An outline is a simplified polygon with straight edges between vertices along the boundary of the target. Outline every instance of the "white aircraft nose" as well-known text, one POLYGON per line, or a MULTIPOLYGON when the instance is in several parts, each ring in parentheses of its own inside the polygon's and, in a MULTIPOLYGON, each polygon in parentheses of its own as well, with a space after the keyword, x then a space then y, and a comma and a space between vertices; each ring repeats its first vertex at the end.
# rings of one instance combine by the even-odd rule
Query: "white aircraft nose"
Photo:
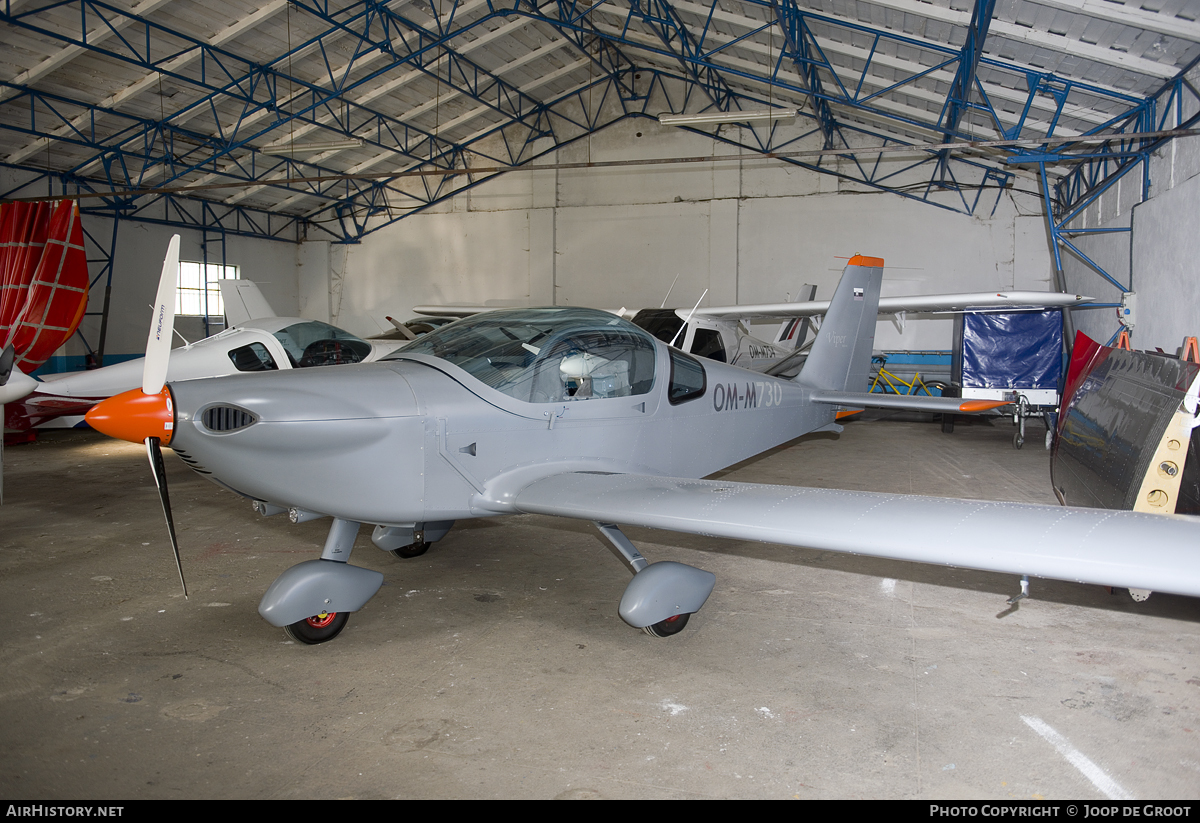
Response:
POLYGON ((14 366, 6 384, 0 387, 0 405, 18 400, 33 392, 38 385, 38 381, 23 372, 14 366))

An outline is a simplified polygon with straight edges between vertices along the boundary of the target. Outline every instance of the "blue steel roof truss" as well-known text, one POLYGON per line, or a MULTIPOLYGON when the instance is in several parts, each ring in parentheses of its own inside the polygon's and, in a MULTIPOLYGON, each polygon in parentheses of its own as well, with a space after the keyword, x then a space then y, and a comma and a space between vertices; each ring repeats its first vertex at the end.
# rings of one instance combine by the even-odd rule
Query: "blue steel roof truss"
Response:
MULTIPOLYGON (((1040 176, 1057 275, 1061 283, 1064 249, 1123 294, 1132 291, 1132 284, 1124 284, 1083 251, 1073 240, 1075 235, 1106 234, 1123 234, 1132 239, 1132 226, 1083 227, 1071 225, 1095 202, 1133 172, 1141 172, 1139 201, 1148 197, 1150 186, 1150 156, 1171 138, 1139 136, 1151 132, 1192 128, 1200 124, 1200 91, 1185 77, 1200 61, 1194 60, 1175 77, 1165 83, 1152 95, 1094 128, 1089 134, 1127 134, 1098 144, 1061 143, 1052 150, 1014 151, 1008 162, 1035 164, 1040 176), (1046 166, 1061 162, 1065 156, 1075 162, 1071 171, 1053 184, 1048 177, 1046 166)), ((1119 324, 1107 344, 1112 345, 1124 327, 1119 324)))
POLYGON ((1015 150, 975 160, 954 151, 921 149, 928 135, 949 142, 1055 136, 1069 107, 1107 109, 1116 114, 1075 133, 1142 132, 1196 121, 1180 114, 1199 95, 1182 73, 1149 98, 1122 93, 984 55, 996 0, 977 0, 958 47, 800 8, 799 0, 737 0, 738 19, 716 0, 489 0, 481 5, 452 0, 421 5, 355 0, 340 8, 324 0, 293 0, 289 9, 288 49, 264 64, 100 0, 66 0, 14 11, 7 0, 0 9, 0 22, 121 65, 157 74, 162 82, 190 90, 183 103, 154 118, 26 86, 5 84, 0 92, 0 130, 70 150, 73 163, 53 170, 29 149, 26 161, 9 165, 30 174, 23 189, 0 194, 14 197, 53 179, 66 193, 120 192, 85 204, 85 211, 278 239, 320 236, 348 243, 500 174, 469 167, 520 167, 625 117, 646 117, 650 99, 667 100, 672 112, 726 111, 800 103, 811 130, 692 128, 723 144, 770 155, 819 135, 822 148, 846 151, 809 162, 787 157, 779 160, 943 208, 971 214, 1014 181, 1008 162, 1077 163, 1056 185, 1047 206, 1062 217, 1148 156, 1154 141, 1118 139, 1094 149, 1071 144, 1015 150), (564 88, 539 96, 468 55, 471 43, 521 19, 589 68, 586 82, 563 67, 564 88), (443 127, 389 105, 378 90, 390 83, 416 83, 406 72, 473 108, 443 127), (297 129, 328 139, 356 138, 375 157, 350 168, 323 155, 311 160, 262 154, 297 129), (231 185, 288 197, 280 207, 227 196, 231 185), (869 149, 912 145, 917 159, 898 164, 869 149), (64 8, 76 28, 47 24, 47 14, 64 8), (306 35, 291 44, 291 14, 303 15, 306 35), (386 176, 439 169, 450 173, 416 179, 386 176), (375 179, 348 178, 360 165, 380 170, 375 179), (906 97, 942 102, 925 110, 905 103, 906 97), (923 56, 897 66, 900 52, 923 56))

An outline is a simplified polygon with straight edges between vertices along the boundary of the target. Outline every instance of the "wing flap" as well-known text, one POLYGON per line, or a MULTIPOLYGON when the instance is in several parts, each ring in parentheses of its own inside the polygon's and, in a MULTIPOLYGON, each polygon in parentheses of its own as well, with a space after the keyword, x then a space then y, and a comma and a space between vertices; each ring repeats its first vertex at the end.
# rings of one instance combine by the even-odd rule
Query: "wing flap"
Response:
POLYGON ((1200 565, 1194 549, 1200 539, 1200 517, 1048 506, 622 474, 565 473, 537 481, 520 492, 513 501, 519 511, 879 557, 1112 586, 1200 596, 1200 565))

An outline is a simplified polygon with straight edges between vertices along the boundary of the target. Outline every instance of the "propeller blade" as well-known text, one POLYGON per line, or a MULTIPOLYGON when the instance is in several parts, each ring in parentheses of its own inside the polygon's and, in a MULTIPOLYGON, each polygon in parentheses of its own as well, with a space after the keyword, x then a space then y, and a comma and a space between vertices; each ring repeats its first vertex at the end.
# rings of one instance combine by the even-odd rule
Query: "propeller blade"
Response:
POLYGON ((181 562, 177 538, 173 520, 169 498, 165 466, 158 437, 146 437, 145 443, 149 460, 158 490, 170 536, 176 562, 185 599, 188 595, 181 562))
POLYGON ((415 340, 417 335, 410 329, 401 322, 390 316, 385 316, 388 321, 408 340, 415 340))
POLYGON ((175 309, 175 292, 178 279, 180 235, 174 235, 170 242, 163 266, 148 337, 143 375, 142 391, 147 395, 159 394, 165 384, 172 341, 175 309))

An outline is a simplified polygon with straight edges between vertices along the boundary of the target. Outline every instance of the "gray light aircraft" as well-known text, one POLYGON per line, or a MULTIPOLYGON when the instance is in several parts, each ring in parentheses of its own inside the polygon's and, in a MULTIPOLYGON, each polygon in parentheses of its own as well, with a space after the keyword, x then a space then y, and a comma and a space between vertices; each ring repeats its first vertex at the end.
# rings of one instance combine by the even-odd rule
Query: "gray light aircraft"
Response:
POLYGON ((610 312, 573 308, 513 309, 484 314, 442 327, 376 363, 212 378, 164 385, 165 361, 148 355, 143 388, 103 401, 87 417, 94 427, 116 437, 146 443, 178 559, 160 444, 167 444, 198 473, 251 501, 263 515, 289 511, 293 521, 328 515, 333 520, 321 556, 288 569, 269 587, 258 608, 263 618, 305 644, 328 641, 377 593, 383 574, 348 563, 360 525, 371 524, 374 545, 404 558, 421 554, 461 519, 534 512, 592 521, 634 574, 617 610, 627 623, 660 638, 678 633, 714 590, 714 574, 679 562, 648 562, 620 529, 621 524, 1108 585, 1200 595, 1200 567, 1193 552, 1200 533, 1198 518, 739 483, 700 478, 811 431, 839 431, 838 413, 869 406, 963 413, 986 411, 997 402, 866 393, 884 261, 856 255, 845 269, 808 360, 794 380, 775 377, 684 354, 610 312), (909 526, 933 521, 941 524, 934 532, 909 526))

